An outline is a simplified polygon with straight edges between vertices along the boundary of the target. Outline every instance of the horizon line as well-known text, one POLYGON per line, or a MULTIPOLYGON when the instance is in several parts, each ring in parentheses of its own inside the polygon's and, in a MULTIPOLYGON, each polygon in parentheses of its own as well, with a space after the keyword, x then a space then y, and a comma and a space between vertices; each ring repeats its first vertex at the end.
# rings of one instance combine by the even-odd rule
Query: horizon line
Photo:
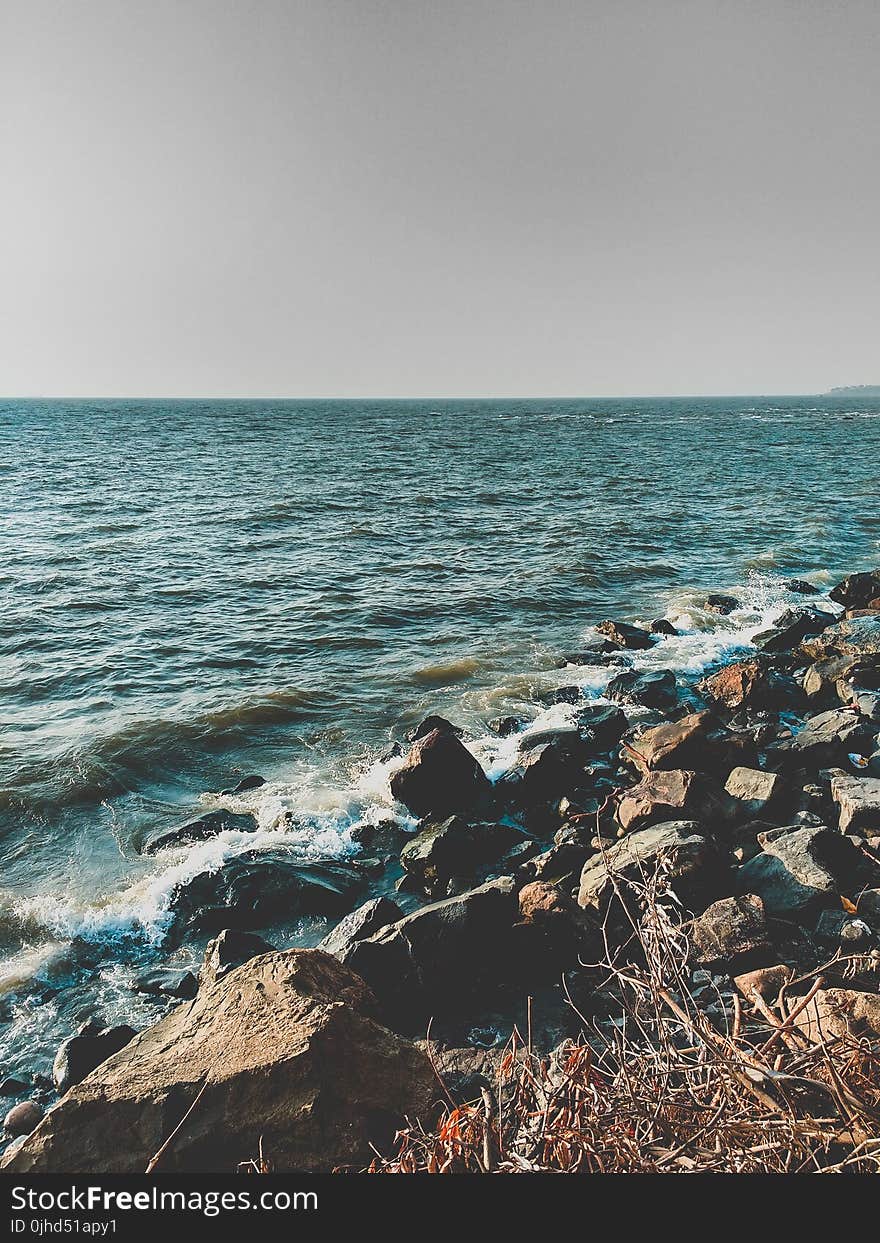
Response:
POLYGON ((723 399, 753 397, 826 397, 839 392, 845 395, 857 395, 859 389, 880 387, 876 385, 842 385, 826 390, 798 391, 766 391, 667 393, 628 393, 598 395, 582 394, 460 394, 456 395, 430 394, 410 394, 400 395, 378 394, 320 395, 262 394, 227 394, 211 393, 195 395, 118 393, 102 394, 23 394, 0 396, 2 402, 31 401, 172 401, 176 402, 235 401, 334 402, 367 401, 405 402, 422 401, 472 402, 481 401, 603 401, 723 399))

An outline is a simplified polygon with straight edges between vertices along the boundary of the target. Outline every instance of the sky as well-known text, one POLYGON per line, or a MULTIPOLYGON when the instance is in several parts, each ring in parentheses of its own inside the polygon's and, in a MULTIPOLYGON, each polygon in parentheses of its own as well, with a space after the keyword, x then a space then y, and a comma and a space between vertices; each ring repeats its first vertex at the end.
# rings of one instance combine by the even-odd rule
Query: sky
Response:
POLYGON ((821 392, 836 384, 880 383, 880 4, 875 0, 371 0, 0 0, 0 396, 582 396, 821 392))

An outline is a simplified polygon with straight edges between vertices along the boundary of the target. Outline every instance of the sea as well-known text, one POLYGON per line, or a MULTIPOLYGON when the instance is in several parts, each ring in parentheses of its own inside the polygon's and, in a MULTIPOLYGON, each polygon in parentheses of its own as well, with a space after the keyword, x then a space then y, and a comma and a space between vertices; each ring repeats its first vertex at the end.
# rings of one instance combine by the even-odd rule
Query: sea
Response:
MULTIPOLYGON (((170 903, 181 886, 246 851, 282 850, 306 861, 357 859, 356 826, 391 818, 415 827, 388 792, 394 747, 429 712, 463 725, 467 743, 494 778, 513 762, 518 738, 499 738, 488 722, 512 714, 530 731, 564 719, 571 706, 539 703, 555 686, 576 684, 586 700, 601 699, 608 667, 563 664, 603 618, 670 619, 680 632, 634 658, 637 667, 672 668, 690 679, 741 650, 785 608, 809 598, 789 591, 790 578, 808 579, 821 597, 843 574, 880 564, 880 396, 647 399, 276 401, 5 400, 0 407, 0 1076, 48 1075, 57 1045, 83 1022, 149 1024, 168 1002, 133 990, 148 967, 196 968, 205 942, 172 943, 170 903), (141 850, 150 837, 218 807, 253 813, 258 827, 150 855, 141 850), (739 605, 725 617, 704 608, 707 592, 733 593, 739 605), (221 794, 254 773, 266 784, 242 795, 221 794)), ((295 917, 263 934, 278 945, 315 945, 329 924, 295 917)))

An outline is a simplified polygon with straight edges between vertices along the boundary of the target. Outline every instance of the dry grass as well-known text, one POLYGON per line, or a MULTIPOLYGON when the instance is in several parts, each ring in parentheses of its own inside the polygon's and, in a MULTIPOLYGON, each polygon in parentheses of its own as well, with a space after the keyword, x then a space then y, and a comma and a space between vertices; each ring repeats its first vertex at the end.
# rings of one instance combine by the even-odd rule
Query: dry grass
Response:
POLYGON ((613 1021, 583 1020, 583 1035, 548 1057, 538 1056, 515 1030, 501 1060, 496 1082, 471 1103, 448 1106, 435 1130, 413 1125, 400 1132, 392 1159, 375 1158, 370 1173, 453 1172, 880 1172, 880 1041, 820 1032, 820 1039, 807 1039, 794 1020, 801 1014, 818 1013, 812 997, 826 978, 839 979, 847 963, 839 958, 788 986, 771 1005, 756 997, 709 996, 692 984, 684 922, 662 874, 627 887, 615 880, 618 898, 626 897, 632 933, 625 948, 615 948, 607 935, 598 984, 616 1012, 613 1021))

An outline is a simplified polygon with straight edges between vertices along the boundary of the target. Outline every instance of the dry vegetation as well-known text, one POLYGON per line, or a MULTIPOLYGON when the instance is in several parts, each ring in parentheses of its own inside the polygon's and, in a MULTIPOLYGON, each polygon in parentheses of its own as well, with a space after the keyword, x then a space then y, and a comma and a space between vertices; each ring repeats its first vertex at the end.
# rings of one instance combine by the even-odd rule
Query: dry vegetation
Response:
POLYGON ((602 992, 614 1000, 614 1022, 583 1018, 583 1036, 543 1058, 515 1030, 501 1060, 496 1082, 483 1087, 479 1098, 463 1105, 450 1101, 435 1130, 413 1125, 399 1133, 393 1158, 376 1158, 369 1169, 373 1173, 450 1172, 880 1172, 880 1041, 823 1030, 814 997, 824 982, 851 979, 876 968, 876 960, 838 958, 788 984, 774 1000, 718 994, 711 1006, 692 986, 685 925, 661 874, 639 885, 627 947, 614 950, 607 935, 604 961, 596 967, 602 992))

